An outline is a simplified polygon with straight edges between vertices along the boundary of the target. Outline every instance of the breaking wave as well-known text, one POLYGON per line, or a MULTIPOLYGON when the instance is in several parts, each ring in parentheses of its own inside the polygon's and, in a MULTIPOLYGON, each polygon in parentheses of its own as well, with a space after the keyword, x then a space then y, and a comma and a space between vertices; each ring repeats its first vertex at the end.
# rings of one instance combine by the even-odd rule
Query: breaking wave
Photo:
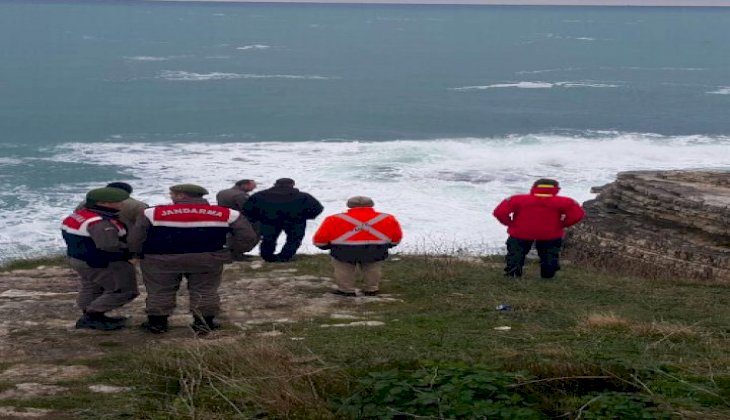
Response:
POLYGON ((473 86, 469 86, 454 88, 452 90, 460 91, 481 90, 505 88, 534 89, 566 88, 614 88, 619 87, 619 85, 604 83, 599 83, 587 81, 576 81, 554 82, 544 82, 540 81, 536 82, 528 81, 520 81, 522 82, 493 84, 489 85, 473 86))
POLYGON ((262 50, 272 48, 268 45, 260 44, 255 44, 251 45, 247 45, 235 48, 238 50, 262 50))
MULTIPOLYGON (((487 138, 466 138, 431 140, 399 140, 380 142, 262 142, 258 143, 182 142, 173 143, 131 142, 120 139, 115 142, 67 143, 50 150, 51 156, 34 160, 33 165, 45 167, 48 178, 70 171, 101 172, 92 183, 85 177, 59 185, 34 187, 21 185, 0 189, 0 260, 61 251, 63 245, 58 228, 60 221, 83 197, 85 192, 110 181, 126 180, 135 187, 135 196, 151 204, 166 203, 165 187, 184 182, 199 183, 215 193, 243 177, 257 179, 263 189, 279 177, 293 177, 301 188, 320 199, 329 213, 341 211, 347 198, 353 195, 373 196, 378 209, 395 214, 402 220, 406 236, 400 249, 414 251, 463 249, 478 253, 499 253, 505 238, 505 229, 491 217, 492 208, 505 196, 526 191, 534 178, 549 177, 560 180, 565 194, 581 201, 591 198, 590 187, 611 182, 619 171, 649 169, 730 168, 727 158, 730 137, 680 136, 595 131, 572 135, 542 134, 487 138)), ((0 165, 0 182, 15 169, 0 165)), ((321 217, 308 228, 309 239, 321 217)), ((304 252, 317 252, 312 246, 305 245, 304 252)), ((5 161, 11 167, 16 161, 5 161)))
POLYGON ((247 79, 283 79, 306 80, 329 80, 329 77, 316 75, 301 75, 279 74, 246 74, 218 72, 204 73, 199 73, 180 71, 165 70, 159 73, 158 78, 170 81, 203 81, 224 80, 247 79))
POLYGON ((708 94, 725 95, 730 95, 730 87, 721 87, 714 91, 708 92, 707 91, 708 94))

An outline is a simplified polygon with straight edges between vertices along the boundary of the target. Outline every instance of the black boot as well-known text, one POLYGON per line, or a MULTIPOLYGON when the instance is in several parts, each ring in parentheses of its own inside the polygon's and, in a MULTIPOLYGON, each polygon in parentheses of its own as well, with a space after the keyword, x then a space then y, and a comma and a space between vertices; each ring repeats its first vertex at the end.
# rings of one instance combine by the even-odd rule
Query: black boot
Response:
POLYGON ((124 316, 109 316, 105 315, 105 317, 110 321, 108 322, 125 323, 128 319, 128 317, 124 316))
POLYGON ((162 316, 148 315, 148 320, 141 325, 141 328, 148 332, 155 334, 160 334, 164 333, 168 331, 168 316, 162 316))
POLYGON ((104 315, 104 313, 96 312, 85 312, 82 317, 77 320, 75 328, 80 329, 90 329, 106 331, 118 330, 124 327, 123 321, 117 321, 104 315))
POLYGON ((215 316, 202 316, 194 315, 194 319, 191 325, 192 330, 199 334, 206 334, 214 330, 221 329, 221 324, 214 320, 215 316))

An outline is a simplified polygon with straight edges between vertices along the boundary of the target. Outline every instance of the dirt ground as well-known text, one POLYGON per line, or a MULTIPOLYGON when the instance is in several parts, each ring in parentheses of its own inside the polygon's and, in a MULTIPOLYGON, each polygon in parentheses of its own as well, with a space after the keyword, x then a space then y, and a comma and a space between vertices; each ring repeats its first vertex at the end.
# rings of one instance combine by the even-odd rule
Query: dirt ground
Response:
MULTIPOLYGON (((188 326, 192 319, 187 310, 187 295, 184 282, 178 295, 178 309, 170 319, 171 331, 165 335, 153 336, 137 328, 146 318, 144 311, 145 290, 140 281, 140 297, 114 314, 129 316, 128 327, 120 331, 108 332, 75 329, 74 325, 81 313, 75 304, 78 281, 75 271, 65 267, 48 266, 0 273, 0 385, 0 418, 58 418, 57 413, 35 408, 14 408, 3 401, 32 399, 45 396, 62 394, 66 390, 59 382, 86 377, 95 373, 87 364, 74 364, 74 360, 88 360, 104 354, 104 347, 117 348, 161 340, 168 342, 194 340, 195 336, 188 326)), ((220 290, 224 312, 219 319, 228 327, 209 335, 206 339, 224 339, 247 334, 276 336, 282 334, 276 326, 314 318, 329 318, 323 327, 376 327, 383 324, 374 316, 364 318, 358 306, 368 302, 398 302, 397 298, 386 294, 375 297, 344 298, 328 293, 335 287, 331 278, 300 274, 297 269, 289 266, 272 268, 257 260, 249 262, 239 262, 226 266, 222 286, 220 290)), ((89 385, 90 391, 100 393, 123 392, 127 389, 102 384, 89 385)))

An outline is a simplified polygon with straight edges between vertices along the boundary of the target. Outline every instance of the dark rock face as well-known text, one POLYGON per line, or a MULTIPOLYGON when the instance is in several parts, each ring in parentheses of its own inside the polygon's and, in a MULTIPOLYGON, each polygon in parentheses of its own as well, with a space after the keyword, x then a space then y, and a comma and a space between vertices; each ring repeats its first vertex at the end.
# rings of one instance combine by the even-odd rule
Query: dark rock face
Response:
POLYGON ((584 221, 570 230, 566 239, 565 257, 578 264, 615 271, 654 277, 669 277, 718 283, 730 283, 730 171, 634 171, 619 173, 616 182, 594 189, 598 197, 583 204, 587 214, 584 221))

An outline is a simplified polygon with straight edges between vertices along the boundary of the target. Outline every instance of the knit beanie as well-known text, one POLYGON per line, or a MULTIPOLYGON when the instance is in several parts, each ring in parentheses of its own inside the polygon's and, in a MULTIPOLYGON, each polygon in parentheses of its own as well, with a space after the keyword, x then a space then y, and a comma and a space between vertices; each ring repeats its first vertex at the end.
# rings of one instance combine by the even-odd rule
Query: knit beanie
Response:
POLYGON ((559 184, 557 180, 545 178, 541 178, 534 182, 533 187, 539 187, 546 188, 555 187, 559 187, 559 184))
POLYGON ((368 207, 373 207, 374 203, 372 199, 368 197, 364 196, 354 196, 347 200, 347 208, 368 207))

